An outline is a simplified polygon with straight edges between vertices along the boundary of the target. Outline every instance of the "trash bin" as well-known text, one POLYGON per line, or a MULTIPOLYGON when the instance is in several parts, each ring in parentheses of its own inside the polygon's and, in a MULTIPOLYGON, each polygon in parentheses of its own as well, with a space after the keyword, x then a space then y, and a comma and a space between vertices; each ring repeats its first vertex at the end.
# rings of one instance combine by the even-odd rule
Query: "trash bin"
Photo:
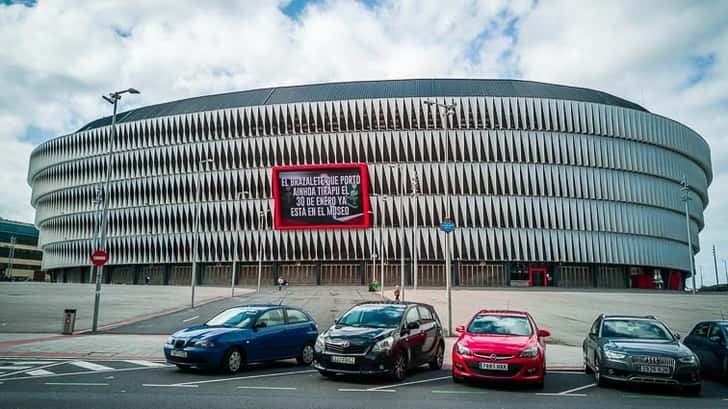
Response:
POLYGON ((74 329, 75 325, 76 313, 76 309, 64 309, 64 318, 62 334, 69 335, 73 334, 74 329))

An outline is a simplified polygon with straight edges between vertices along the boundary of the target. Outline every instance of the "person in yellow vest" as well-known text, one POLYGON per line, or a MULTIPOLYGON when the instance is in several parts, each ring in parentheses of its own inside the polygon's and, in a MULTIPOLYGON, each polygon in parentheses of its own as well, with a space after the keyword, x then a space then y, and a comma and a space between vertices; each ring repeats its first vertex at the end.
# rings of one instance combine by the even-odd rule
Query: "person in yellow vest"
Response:
POLYGON ((399 301, 400 299, 400 286, 398 285, 394 288, 393 292, 394 292, 395 301, 399 301))

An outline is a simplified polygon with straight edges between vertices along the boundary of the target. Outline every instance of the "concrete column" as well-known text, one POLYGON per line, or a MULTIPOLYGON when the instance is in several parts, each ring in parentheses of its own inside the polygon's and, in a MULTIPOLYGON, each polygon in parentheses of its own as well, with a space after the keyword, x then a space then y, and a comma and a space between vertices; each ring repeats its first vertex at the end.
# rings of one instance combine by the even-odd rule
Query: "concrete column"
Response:
POLYGON ((591 265, 591 269, 592 283, 593 287, 596 288, 598 287, 598 265, 594 264, 595 265, 591 265))
POLYGON ((506 286, 508 287, 512 286, 511 285, 512 272, 511 263, 507 262, 505 263, 504 264, 504 268, 506 275, 506 286))
POLYGON ((365 281, 367 268, 367 265, 366 261, 362 261, 359 263, 360 283, 361 285, 365 285, 365 281))
POLYGON ((322 262, 319 261, 315 263, 315 273, 316 285, 319 286, 320 286, 321 276, 322 262))
POLYGON ((169 283, 169 279, 170 265, 168 264, 162 264, 161 267, 162 281, 163 285, 168 285, 169 283))
POLYGON ((554 264, 552 272, 553 278, 552 282, 554 287, 559 287, 560 277, 560 269, 561 265, 559 264, 554 264))

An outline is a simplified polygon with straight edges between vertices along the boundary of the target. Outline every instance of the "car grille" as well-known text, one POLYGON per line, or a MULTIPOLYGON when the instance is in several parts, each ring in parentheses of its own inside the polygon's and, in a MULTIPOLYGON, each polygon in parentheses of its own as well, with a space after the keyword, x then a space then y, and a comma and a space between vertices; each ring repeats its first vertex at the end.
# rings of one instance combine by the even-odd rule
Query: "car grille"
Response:
POLYGON ((488 376, 501 377, 511 377, 517 374, 520 370, 522 366, 521 364, 508 364, 508 370, 503 371, 497 370, 490 370, 480 369, 478 362, 473 361, 469 361, 467 364, 471 371, 477 374, 488 376))
POLYGON ((173 344, 175 348, 182 348, 186 346, 187 341, 183 339, 177 339, 173 341, 173 344))
POLYGON ((631 359, 633 364, 641 366, 665 366, 670 368, 670 373, 665 374, 651 373, 650 377, 656 378, 667 377, 667 378, 672 377, 675 367, 675 359, 670 357, 656 356, 632 356, 631 359))
POLYGON ((474 355, 480 358, 494 360, 504 360, 511 359, 515 356, 514 355, 508 354, 495 354, 484 352, 473 352, 474 355))
POLYGON ((339 354, 363 354, 368 349, 368 345, 351 345, 345 346, 340 344, 334 343, 326 342, 325 347, 326 345, 326 351, 339 354))

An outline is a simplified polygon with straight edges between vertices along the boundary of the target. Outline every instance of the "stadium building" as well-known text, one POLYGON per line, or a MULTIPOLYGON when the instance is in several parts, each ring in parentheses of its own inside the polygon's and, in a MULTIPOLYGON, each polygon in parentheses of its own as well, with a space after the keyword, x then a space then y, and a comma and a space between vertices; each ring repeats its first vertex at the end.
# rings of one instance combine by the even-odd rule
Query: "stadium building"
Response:
POLYGON ((139 108, 117 115, 117 137, 110 143, 111 117, 95 120, 77 131, 45 142, 32 152, 28 177, 43 254, 42 268, 62 282, 87 282, 96 225, 97 192, 105 180, 106 152, 111 149, 108 232, 110 261, 104 279, 108 283, 141 283, 146 276, 155 284, 190 285, 194 242, 199 243, 200 285, 230 285, 233 257, 238 261, 237 281, 243 285, 256 282, 258 251, 262 254, 265 284, 282 275, 293 284, 365 284, 384 260, 387 283, 399 282, 401 258, 405 259, 408 283, 413 283, 412 255, 416 255, 419 286, 444 286, 444 234, 438 229, 445 213, 446 185, 454 222, 452 279, 455 286, 539 286, 621 288, 682 288, 690 270, 681 183, 684 177, 690 187, 689 224, 695 254, 712 176, 709 146, 701 136, 686 126, 623 99, 595 90, 526 81, 463 79, 424 79, 335 83, 269 88, 192 98, 139 108), (370 228, 274 229, 273 167, 320 164, 366 164, 370 228), (444 110, 422 103, 427 100, 456 105, 445 137, 444 110), (195 235, 195 212, 200 211, 199 236, 195 235))

